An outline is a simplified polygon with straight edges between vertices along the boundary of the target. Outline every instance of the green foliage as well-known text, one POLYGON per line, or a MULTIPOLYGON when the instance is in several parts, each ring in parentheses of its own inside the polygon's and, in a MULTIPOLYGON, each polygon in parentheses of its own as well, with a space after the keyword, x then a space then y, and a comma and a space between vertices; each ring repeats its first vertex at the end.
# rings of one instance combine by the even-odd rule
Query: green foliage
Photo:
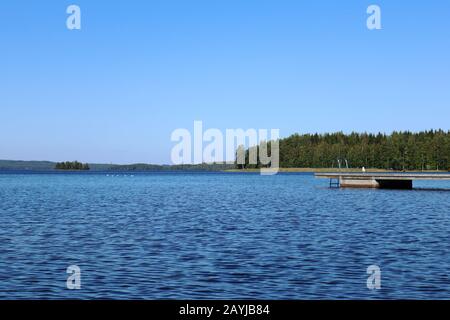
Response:
POLYGON ((84 164, 77 161, 70 162, 68 161, 66 162, 62 162, 56 163, 55 168, 55 169, 60 170, 90 170, 89 165, 86 163, 84 164))
MULTIPOLYGON (((345 134, 341 132, 334 133, 294 135, 280 140, 280 168, 329 168, 338 166, 337 159, 342 161, 347 160, 350 168, 357 168, 361 167, 400 170, 445 170, 450 169, 450 131, 446 132, 442 130, 431 130, 422 132, 414 133, 408 131, 402 132, 394 132, 389 135, 384 134, 358 133, 345 134)), ((245 168, 252 168, 261 166, 248 164, 249 151, 247 148, 245 157, 246 163, 245 168)), ((243 167, 236 164, 236 168, 243 167)))

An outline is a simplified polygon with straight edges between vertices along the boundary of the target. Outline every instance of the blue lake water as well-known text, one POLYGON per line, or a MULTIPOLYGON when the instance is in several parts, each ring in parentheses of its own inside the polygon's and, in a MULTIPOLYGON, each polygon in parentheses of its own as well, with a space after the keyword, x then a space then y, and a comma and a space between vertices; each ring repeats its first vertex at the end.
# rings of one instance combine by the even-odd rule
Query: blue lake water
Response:
POLYGON ((423 182, 414 184, 420 189, 410 191, 353 189, 328 189, 328 180, 316 180, 311 174, 281 174, 274 176, 231 173, 107 173, 28 174, 20 173, 0 173, 0 299, 64 299, 68 298, 167 299, 326 299, 390 299, 394 298, 421 299, 450 299, 450 182, 435 183, 423 182), (72 264, 81 268, 81 290, 66 289, 67 268, 72 264), (368 290, 366 283, 368 276, 366 268, 377 264, 381 270, 381 290, 368 290))

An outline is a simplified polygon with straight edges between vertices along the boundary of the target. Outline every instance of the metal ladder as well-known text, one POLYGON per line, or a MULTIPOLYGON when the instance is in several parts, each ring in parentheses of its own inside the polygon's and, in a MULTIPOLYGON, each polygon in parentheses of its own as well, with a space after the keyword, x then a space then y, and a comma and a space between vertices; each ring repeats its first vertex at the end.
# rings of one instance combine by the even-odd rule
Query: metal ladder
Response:
POLYGON ((340 188, 340 179, 338 178, 330 178, 329 184, 330 188, 340 188))
MULTIPOLYGON (((337 178, 330 178, 329 184, 330 188, 340 188, 340 179, 339 177, 337 178)), ((338 167, 340 172, 342 170, 341 163, 341 159, 338 158, 337 161, 338 167)), ((349 169, 348 159, 343 159, 344 162, 345 160, 346 169, 349 169)), ((334 160, 332 166, 333 168, 334 166, 334 160)))

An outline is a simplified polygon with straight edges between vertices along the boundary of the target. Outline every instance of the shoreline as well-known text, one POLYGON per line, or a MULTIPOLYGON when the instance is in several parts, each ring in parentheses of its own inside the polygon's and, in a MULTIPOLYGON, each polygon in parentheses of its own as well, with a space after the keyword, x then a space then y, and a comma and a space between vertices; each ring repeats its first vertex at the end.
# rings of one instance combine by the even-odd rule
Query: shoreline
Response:
MULTIPOLYGON (((341 168, 343 169, 335 168, 279 168, 279 172, 303 172, 307 173, 324 172, 337 172, 335 173, 344 172, 352 172, 359 173, 362 171, 361 168, 341 168)), ((403 171, 382 169, 372 168, 366 168, 366 172, 376 172, 393 173, 393 172, 397 173, 418 172, 433 173, 437 173, 450 172, 446 170, 409 170, 403 171)), ((261 169, 228 169, 223 172, 243 172, 241 173, 250 172, 259 172, 261 169)))
MULTIPOLYGON (((144 172, 164 173, 189 172, 194 173, 198 172, 221 173, 259 173, 261 169, 214 169, 210 170, 200 169, 173 169, 167 168, 150 170, 152 169, 141 169, 143 170, 135 169, 120 169, 116 170, 113 168, 109 169, 73 170, 27 168, 23 169, 19 168, 0 168, 0 173, 11 173, 15 172, 34 173, 109 173, 107 172, 116 173, 146 173, 144 172)), ((339 168, 279 168, 278 172, 281 173, 360 173, 362 172, 361 168, 337 169, 339 168)), ((407 170, 403 171, 372 168, 367 168, 366 173, 448 173, 448 170, 407 170)))

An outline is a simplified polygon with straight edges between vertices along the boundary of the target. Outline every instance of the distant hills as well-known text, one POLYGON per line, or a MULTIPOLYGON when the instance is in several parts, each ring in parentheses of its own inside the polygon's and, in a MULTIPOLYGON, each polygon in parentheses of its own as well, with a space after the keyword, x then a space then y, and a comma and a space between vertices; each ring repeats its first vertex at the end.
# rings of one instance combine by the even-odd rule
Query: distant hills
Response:
POLYGON ((31 170, 42 171, 53 170, 56 164, 52 162, 48 161, 26 161, 4 160, 0 160, 0 170, 31 170))
MULTIPOLYGON (((57 162, 45 161, 32 161, 10 160, 0 160, 0 170, 18 170, 41 171, 51 171, 55 170, 57 162)), ((90 169, 98 171, 108 170, 113 166, 110 164, 89 164, 90 169)))
MULTIPOLYGON (((162 165, 146 164, 142 163, 125 165, 89 163, 90 171, 221 171, 235 168, 235 164, 209 164, 187 165, 162 165)), ((32 161, 10 160, 0 160, 0 171, 13 170, 40 171, 54 171, 57 164, 57 162, 45 161, 32 161)))
POLYGON ((118 171, 217 171, 230 170, 235 168, 235 163, 225 164, 207 164, 207 163, 192 165, 193 164, 185 165, 160 165, 144 164, 140 164, 120 165, 116 165, 110 166, 109 170, 118 171))

